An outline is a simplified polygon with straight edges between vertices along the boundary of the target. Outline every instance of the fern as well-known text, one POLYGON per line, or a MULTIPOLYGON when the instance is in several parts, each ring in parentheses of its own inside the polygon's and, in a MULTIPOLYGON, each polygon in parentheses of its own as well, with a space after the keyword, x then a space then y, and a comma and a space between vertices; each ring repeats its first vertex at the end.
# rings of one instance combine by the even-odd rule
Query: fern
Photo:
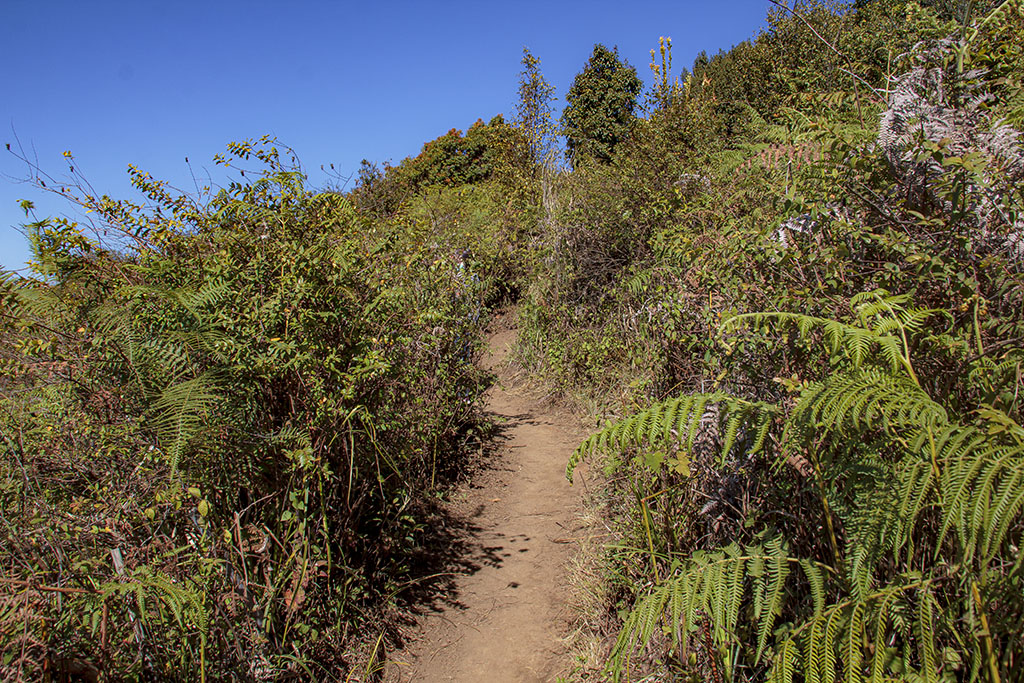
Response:
POLYGON ((134 603, 129 620, 139 619, 137 638, 144 637, 143 626, 152 629, 165 629, 169 626, 176 626, 183 640, 187 640, 192 633, 197 633, 201 643, 205 643, 209 628, 211 616, 206 606, 205 595, 193 584, 182 583, 144 564, 133 571, 121 580, 106 582, 99 585, 96 592, 84 595, 83 599, 88 605, 85 610, 97 615, 103 610, 104 605, 119 598, 130 598, 134 603))
POLYGON ((173 472, 177 470, 180 459, 189 443, 206 425, 221 397, 216 383, 210 375, 205 374, 198 377, 167 387, 153 403, 151 422, 155 428, 162 445, 169 457, 169 464, 173 472))
POLYGON ((990 419, 988 427, 983 429, 972 426, 953 425, 937 434, 935 439, 941 471, 940 486, 943 508, 942 526, 936 552, 950 530, 956 530, 963 562, 987 565, 1001 548, 1011 524, 1020 515, 1024 501, 1024 446, 1013 436, 1021 427, 1000 412, 998 420, 990 419), (1012 436, 1006 439, 1006 428, 1012 436))
POLYGON ((758 616, 758 660, 765 650, 775 622, 781 611, 785 585, 795 565, 810 571, 814 581, 821 580, 821 575, 816 565, 786 556, 787 546, 777 536, 764 545, 743 548, 733 543, 717 552, 692 556, 670 577, 650 591, 631 612, 620 634, 612 654, 611 664, 613 672, 620 673, 635 643, 648 641, 661 626, 663 614, 672 615, 667 630, 685 654, 691 633, 705 615, 715 625, 712 630, 714 643, 720 650, 735 646, 734 634, 748 586, 766 598, 760 605, 758 616))
MULTIPOLYGON (((957 420, 921 386, 909 355, 934 311, 910 308, 908 298, 873 292, 851 301, 859 325, 788 313, 749 314, 727 321, 722 330, 735 330, 747 324, 792 324, 804 339, 819 329, 834 370, 827 378, 803 385, 792 409, 715 393, 675 397, 611 425, 584 441, 571 459, 568 474, 582 458, 593 453, 669 443, 689 452, 709 406, 718 406, 716 421, 723 458, 740 443, 748 453, 765 451, 768 427, 781 421, 783 439, 770 442, 781 462, 786 453, 820 449, 835 467, 860 468, 866 483, 838 495, 848 499, 840 518, 842 548, 831 567, 792 553, 779 535, 762 546, 742 548, 734 543, 709 553, 696 553, 679 559, 678 570, 642 597, 624 625, 610 664, 616 673, 637 643, 646 643, 665 618, 680 649, 703 614, 710 621, 717 650, 752 666, 770 659, 769 680, 851 681, 891 679, 895 661, 913 680, 937 680, 942 667, 938 643, 958 643, 966 667, 974 672, 998 668, 991 642, 975 635, 989 619, 983 598, 964 589, 964 585, 991 585, 1014 591, 1007 579, 1022 565, 1017 549, 1024 510, 1024 428, 1004 412, 986 405, 978 409, 974 423, 957 420), (796 566, 809 606, 789 587, 796 566), (790 621, 779 631, 776 621, 784 616, 790 621), (749 623, 742 623, 738 615, 749 614, 749 623)), ((828 515, 829 499, 820 491, 828 515)))
POLYGON ((810 341, 812 333, 819 330, 826 345, 825 350, 833 356, 841 356, 849 359, 856 368, 868 361, 877 362, 876 352, 885 360, 892 372, 905 371, 916 382, 916 376, 912 366, 908 336, 920 331, 928 319, 936 315, 948 315, 943 311, 932 309, 905 308, 908 298, 904 295, 891 295, 885 290, 880 290, 859 294, 851 299, 851 307, 861 324, 849 324, 832 319, 787 312, 761 312, 737 315, 725 321, 720 330, 722 334, 738 331, 747 326, 787 324, 793 327, 802 339, 810 341))
POLYGON ((890 434, 899 435, 909 429, 932 428, 944 425, 948 419, 945 409, 934 401, 914 382, 902 375, 894 375, 879 368, 869 367, 835 375, 806 389, 801 395, 793 413, 793 419, 843 435, 857 433, 867 429, 879 428, 890 434))
POLYGON ((715 425, 725 436, 721 449, 723 459, 734 447, 741 427, 748 426, 749 442, 745 452, 755 454, 762 450, 774 417, 780 410, 770 403, 746 401, 723 393, 707 393, 674 398, 656 404, 630 417, 609 425, 584 441, 571 456, 566 469, 566 476, 571 482, 576 468, 583 459, 600 451, 614 452, 641 445, 656 446, 668 443, 675 443, 690 452, 698 435, 706 407, 717 404, 721 409, 719 424, 715 425))

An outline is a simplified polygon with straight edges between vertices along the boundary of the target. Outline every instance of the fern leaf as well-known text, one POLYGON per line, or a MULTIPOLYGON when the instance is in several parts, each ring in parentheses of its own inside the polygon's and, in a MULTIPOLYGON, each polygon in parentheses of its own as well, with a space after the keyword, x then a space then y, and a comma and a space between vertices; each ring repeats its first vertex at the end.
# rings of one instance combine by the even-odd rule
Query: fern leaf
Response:
POLYGON ((165 450, 170 456, 170 464, 172 471, 176 471, 182 454, 188 443, 206 424, 220 398, 216 385, 209 375, 201 376, 167 387, 154 402, 152 423, 165 450))
POLYGON ((882 601, 874 617, 875 629, 873 645, 874 649, 871 666, 871 681, 884 681, 884 667, 887 657, 886 638, 890 617, 890 599, 887 595, 882 601))
POLYGON ((929 590, 924 590, 920 597, 918 619, 918 635, 921 646, 921 653, 922 671, 926 683, 932 683, 938 680, 938 656, 935 649, 934 600, 929 590))
POLYGON ((809 420, 829 430, 844 434, 852 433, 878 425, 890 433, 946 424, 947 418, 946 411, 909 378, 872 368, 864 368, 844 373, 839 373, 810 388, 802 394, 795 408, 792 420, 809 420))
POLYGON ((769 638, 774 628, 775 620, 781 612, 781 608, 784 585, 789 573, 788 563, 785 556, 781 537, 777 536, 767 543, 765 560, 766 576, 765 602, 761 610, 761 619, 758 625, 758 645, 754 660, 759 661, 767 648, 769 638))
MULTIPOLYGON (((602 451, 607 452, 646 445, 655 447, 670 443, 683 446, 690 453, 709 405, 718 405, 720 410, 718 429, 725 423, 726 441, 730 449, 736 445, 736 436, 745 424, 753 424, 756 436, 755 447, 762 448, 771 424, 771 417, 778 413, 778 408, 768 403, 747 401, 721 393, 710 393, 671 398, 653 405, 638 413, 608 425, 582 442, 568 460, 565 476, 572 482, 573 473, 583 459, 602 451)), ((723 455, 729 451, 723 447, 723 455)))
POLYGON ((846 672, 846 683, 860 683, 862 679, 861 663, 862 659, 862 643, 864 632, 864 609, 863 604, 859 603, 853 606, 850 616, 850 621, 847 632, 846 644, 844 650, 844 661, 846 672))

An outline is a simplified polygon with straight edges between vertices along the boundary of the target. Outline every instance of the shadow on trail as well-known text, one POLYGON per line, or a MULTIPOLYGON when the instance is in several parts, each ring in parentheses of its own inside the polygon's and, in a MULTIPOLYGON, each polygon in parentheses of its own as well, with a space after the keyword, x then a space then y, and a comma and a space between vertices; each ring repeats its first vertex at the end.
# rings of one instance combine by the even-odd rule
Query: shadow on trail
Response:
MULTIPOLYGON (((458 584, 460 577, 472 575, 486 567, 501 567, 514 550, 507 548, 502 534, 486 530, 477 523, 487 506, 478 504, 474 509, 458 509, 457 505, 434 501, 424 516, 425 522, 419 546, 410 556, 412 579, 395 595, 399 624, 412 627, 420 616, 468 609, 460 599, 458 584)), ((489 474, 497 475, 509 471, 507 465, 498 455, 502 449, 509 449, 509 433, 513 428, 532 419, 532 415, 502 415, 486 413, 491 426, 479 437, 477 454, 468 462, 463 461, 464 470, 458 478, 470 481, 470 488, 484 488, 478 481, 489 474)), ((395 645, 405 645, 406 637, 396 629, 395 645)))

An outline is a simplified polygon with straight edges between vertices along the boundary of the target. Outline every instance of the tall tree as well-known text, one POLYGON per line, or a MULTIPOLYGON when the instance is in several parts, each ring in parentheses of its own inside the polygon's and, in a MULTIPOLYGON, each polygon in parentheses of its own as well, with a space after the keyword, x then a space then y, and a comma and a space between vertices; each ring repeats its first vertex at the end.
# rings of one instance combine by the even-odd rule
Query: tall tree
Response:
POLYGON ((556 128, 552 120, 552 104, 555 90, 544 77, 540 69, 540 60, 532 55, 528 48, 524 47, 522 60, 523 70, 520 75, 519 90, 519 101, 517 105, 518 124, 528 139, 533 162, 539 166, 549 166, 553 163, 557 148, 556 137, 556 128))
POLYGON ((582 71, 576 76, 567 96, 567 104, 561 118, 567 145, 567 154, 573 165, 577 164, 583 155, 605 162, 610 161, 616 145, 625 137, 633 120, 637 97, 641 91, 642 83, 633 67, 619 59, 617 49, 611 50, 597 43, 590 58, 582 71))

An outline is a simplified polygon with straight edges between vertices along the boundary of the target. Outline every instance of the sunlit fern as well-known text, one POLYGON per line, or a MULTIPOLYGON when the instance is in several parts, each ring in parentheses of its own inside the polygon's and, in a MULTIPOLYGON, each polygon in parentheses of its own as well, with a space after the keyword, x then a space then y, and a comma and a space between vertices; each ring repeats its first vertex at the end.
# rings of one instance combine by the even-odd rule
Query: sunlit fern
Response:
POLYGON ((814 448, 853 465, 871 460, 879 470, 871 489, 854 493, 841 522, 845 534, 830 566, 790 552, 784 539, 746 548, 731 544, 716 551, 679 557, 674 571, 642 596, 626 621, 610 663, 616 677, 627 671, 630 653, 662 629, 672 634, 680 657, 701 619, 709 625, 718 657, 727 671, 740 664, 761 669, 772 681, 893 680, 935 681, 953 665, 943 658, 959 658, 959 671, 974 680, 983 669, 992 678, 1001 665, 996 646, 1015 647, 1021 634, 990 631, 1000 616, 988 614, 980 586, 992 596, 1014 591, 1013 577, 1021 572, 1020 532, 1024 495, 1024 429, 1008 415, 987 405, 979 408, 973 421, 955 417, 922 387, 914 371, 910 350, 925 333, 923 322, 937 312, 911 308, 908 299, 874 291, 851 301, 858 324, 788 313, 750 314, 725 322, 725 333, 751 326, 796 330, 803 340, 820 340, 835 370, 823 380, 801 384, 795 405, 789 409, 716 393, 684 396, 663 401, 591 435, 575 452, 566 471, 570 476, 581 458, 597 451, 615 452, 673 442, 684 452, 691 448, 707 404, 718 404, 722 460, 745 434, 746 451, 783 462, 788 454, 814 448), (775 620, 785 613, 788 624, 779 632, 775 620))
MULTIPOLYGON (((205 596, 199 587, 178 581, 151 567, 144 565, 127 572, 123 579, 106 582, 97 586, 96 592, 82 595, 77 608, 66 612, 69 618, 84 618, 91 623, 94 632, 101 619, 106 620, 110 606, 123 606, 127 609, 126 619, 122 626, 127 633, 133 631, 140 649, 144 647, 148 632, 167 633, 177 631, 184 647, 197 647, 201 651, 205 649, 211 616, 205 596)), ((115 607, 114 615, 120 611, 115 607)))
POLYGON ((746 401, 720 392, 676 397, 653 405, 637 414, 609 425, 584 441, 574 452, 567 465, 566 476, 571 481, 576 468, 584 458, 599 451, 612 452, 620 451, 634 445, 652 445, 674 441, 685 447, 687 452, 692 450, 706 407, 718 404, 721 410, 719 427, 724 437, 721 451, 724 457, 732 449, 741 426, 749 425, 752 438, 748 447, 748 453, 757 453, 762 449, 773 416, 780 410, 770 403, 746 401))

